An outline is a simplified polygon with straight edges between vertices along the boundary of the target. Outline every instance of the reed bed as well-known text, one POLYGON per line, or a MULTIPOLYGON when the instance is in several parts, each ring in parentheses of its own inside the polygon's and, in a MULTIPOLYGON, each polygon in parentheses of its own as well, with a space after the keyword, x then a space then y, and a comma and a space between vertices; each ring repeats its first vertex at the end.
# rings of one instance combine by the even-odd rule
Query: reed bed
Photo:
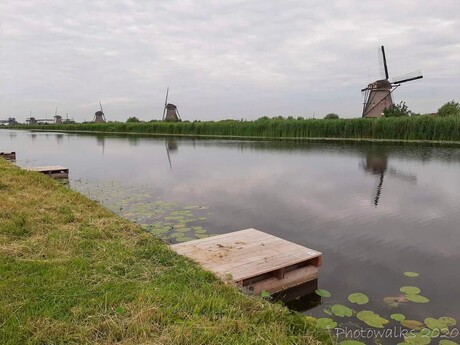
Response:
POLYGON ((405 140, 456 141, 460 141, 460 117, 416 116, 418 117, 367 119, 363 118, 353 119, 322 120, 316 119, 271 119, 265 118, 253 121, 224 120, 220 121, 202 121, 170 123, 159 121, 136 123, 127 123, 115 122, 100 124, 91 123, 67 125, 56 125, 18 126, 21 128, 50 129, 77 131, 118 132, 181 135, 243 137, 270 138, 295 138, 299 139, 308 138, 376 139, 405 140))

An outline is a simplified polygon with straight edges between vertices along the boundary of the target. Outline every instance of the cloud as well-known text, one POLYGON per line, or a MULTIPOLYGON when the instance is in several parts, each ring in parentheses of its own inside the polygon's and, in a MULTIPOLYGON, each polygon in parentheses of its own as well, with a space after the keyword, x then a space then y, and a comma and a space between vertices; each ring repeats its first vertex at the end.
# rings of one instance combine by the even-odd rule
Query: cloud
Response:
POLYGON ((23 121, 30 111, 39 116, 52 113, 57 105, 62 112, 67 112, 78 120, 91 117, 101 100, 109 119, 122 120, 134 114, 144 119, 158 118, 161 114, 166 86, 171 85, 171 101, 177 104, 184 119, 255 118, 264 115, 319 115, 332 111, 348 117, 360 116, 362 99, 359 90, 369 81, 379 77, 376 48, 382 44, 386 45, 391 75, 397 75, 423 67, 425 79, 404 85, 395 94, 397 100, 406 100, 415 111, 431 112, 447 101, 457 97, 455 86, 460 75, 460 41, 456 33, 460 31, 460 23, 457 17, 460 7, 458 0, 387 2, 337 1, 332 4, 321 1, 306 2, 298 0, 268 2, 259 0, 247 1, 197 1, 191 0, 160 2, 109 0, 64 2, 45 0, 6 1, 0 3, 0 93, 1 117, 12 115, 23 121))

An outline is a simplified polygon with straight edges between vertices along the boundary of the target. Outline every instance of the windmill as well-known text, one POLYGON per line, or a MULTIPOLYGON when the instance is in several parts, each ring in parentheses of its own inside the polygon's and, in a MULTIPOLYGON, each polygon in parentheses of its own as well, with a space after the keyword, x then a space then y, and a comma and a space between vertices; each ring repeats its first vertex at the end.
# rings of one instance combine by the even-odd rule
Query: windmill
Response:
POLYGON ((106 121, 105 114, 104 114, 101 102, 99 101, 100 106, 100 110, 96 112, 95 113, 93 120, 96 123, 105 123, 106 121))
POLYGON ((168 85, 165 101, 163 114, 162 119, 164 121, 176 122, 181 121, 180 115, 176 105, 169 103, 168 104, 169 87, 168 85))
POLYGON ((371 83, 365 88, 361 90, 364 95, 364 100, 362 117, 371 118, 381 117, 385 109, 389 108, 393 105, 392 96, 393 91, 403 83, 423 78, 422 72, 420 70, 390 79, 388 69, 384 46, 379 47, 379 58, 381 66, 381 73, 384 78, 371 83))
POLYGON ((61 124, 63 123, 62 118, 62 116, 57 114, 57 105, 56 108, 54 118, 54 123, 57 124, 61 124))

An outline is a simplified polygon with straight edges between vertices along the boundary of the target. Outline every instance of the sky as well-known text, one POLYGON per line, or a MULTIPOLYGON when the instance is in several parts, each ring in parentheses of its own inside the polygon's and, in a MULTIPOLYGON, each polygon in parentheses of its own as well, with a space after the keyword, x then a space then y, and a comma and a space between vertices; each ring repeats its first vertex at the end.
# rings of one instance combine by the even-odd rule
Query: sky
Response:
POLYGON ((160 119, 165 101, 166 87, 170 87, 169 102, 176 104, 183 120, 255 119, 262 116, 298 116, 319 118, 332 111, 346 118, 361 116, 363 98, 360 91, 368 82, 381 79, 377 53, 379 45, 385 45, 390 77, 421 69, 425 78, 404 84, 393 93, 395 102, 405 101, 412 111, 424 113, 434 112, 443 104, 454 99, 460 100, 460 0, 319 1, 289 0, 278 1, 256 0, 200 0, 163 1, 131 0, 56 1, 44 0, 1 0, 0 5, 0 120, 12 116, 21 122, 31 115, 37 118, 53 117, 57 106, 58 113, 78 121, 92 120, 101 100, 107 120, 124 121, 130 116, 136 116, 143 120, 160 119))

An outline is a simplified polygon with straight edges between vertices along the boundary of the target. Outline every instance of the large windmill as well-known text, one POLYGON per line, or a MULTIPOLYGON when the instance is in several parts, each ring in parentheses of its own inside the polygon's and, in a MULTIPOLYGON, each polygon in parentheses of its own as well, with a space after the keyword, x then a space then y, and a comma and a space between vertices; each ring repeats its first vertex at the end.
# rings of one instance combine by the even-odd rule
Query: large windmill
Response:
POLYGON ((180 115, 176 105, 169 103, 168 102, 169 88, 168 86, 167 90, 164 107, 162 119, 164 121, 176 122, 181 121, 180 115))
POLYGON ((100 110, 96 112, 95 113, 93 120, 94 122, 99 123, 105 123, 106 121, 105 114, 104 114, 101 102, 99 101, 100 106, 100 110))
POLYGON ((422 72, 420 70, 390 79, 388 69, 384 46, 379 47, 379 55, 381 66, 382 78, 385 77, 370 84, 365 88, 361 90, 364 95, 364 101, 362 117, 372 118, 381 117, 386 109, 393 105, 392 96, 393 91, 403 83, 423 78, 422 72))

